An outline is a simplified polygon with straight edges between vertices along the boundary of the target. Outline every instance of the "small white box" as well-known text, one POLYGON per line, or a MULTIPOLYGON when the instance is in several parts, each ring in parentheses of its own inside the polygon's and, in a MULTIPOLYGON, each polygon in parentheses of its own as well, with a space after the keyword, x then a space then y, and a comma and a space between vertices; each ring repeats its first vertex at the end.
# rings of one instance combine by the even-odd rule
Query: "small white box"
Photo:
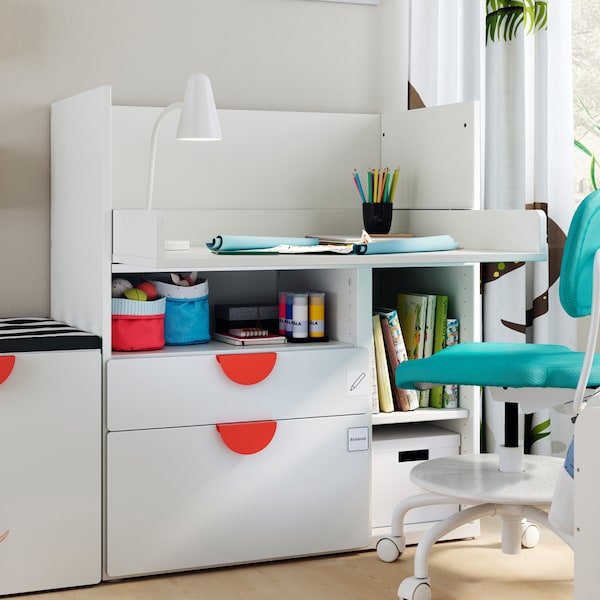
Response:
MULTIPOLYGON (((374 427, 372 437, 372 451, 371 524, 373 528, 390 526, 392 512, 397 503, 405 498, 425 492, 421 488, 411 482, 409 476, 413 467, 425 460, 459 454, 460 450, 460 434, 427 424, 411 424, 409 425, 393 425, 374 427)), ((405 524, 428 522, 440 520, 459 510, 457 505, 426 506, 409 510, 404 521, 405 524)))

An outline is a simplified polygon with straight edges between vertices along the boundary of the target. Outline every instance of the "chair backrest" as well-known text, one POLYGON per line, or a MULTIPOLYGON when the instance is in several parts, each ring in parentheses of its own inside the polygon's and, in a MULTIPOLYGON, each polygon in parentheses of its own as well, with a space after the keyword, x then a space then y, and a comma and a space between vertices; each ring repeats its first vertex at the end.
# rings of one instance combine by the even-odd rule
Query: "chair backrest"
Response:
POLYGON ((600 189, 591 193, 581 201, 572 219, 565 246, 561 266, 559 288, 560 301, 565 311, 572 317, 590 316, 592 308, 593 284, 593 266, 595 253, 600 247, 600 189))

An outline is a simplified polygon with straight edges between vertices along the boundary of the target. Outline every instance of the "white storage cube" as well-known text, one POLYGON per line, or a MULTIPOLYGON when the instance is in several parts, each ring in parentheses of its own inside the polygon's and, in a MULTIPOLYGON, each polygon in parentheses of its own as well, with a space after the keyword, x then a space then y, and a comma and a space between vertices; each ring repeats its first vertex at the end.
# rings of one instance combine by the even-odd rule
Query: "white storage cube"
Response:
MULTIPOLYGON (((459 454, 460 450, 460 434, 427 424, 412 424, 408 426, 399 425, 374 427, 372 438, 372 482, 371 527, 390 527, 392 513, 396 504, 405 498, 424 492, 421 488, 411 482, 409 477, 411 469, 425 460, 459 454)), ((405 524, 438 521, 458 510, 458 505, 438 505, 412 509, 406 514, 405 524)))
POLYGON ((0 355, 0 365, 14 359, 14 369, 0 387, 0 564, 0 595, 13 594, 99 583, 101 576, 101 361, 99 349, 68 351, 28 352, 0 355))

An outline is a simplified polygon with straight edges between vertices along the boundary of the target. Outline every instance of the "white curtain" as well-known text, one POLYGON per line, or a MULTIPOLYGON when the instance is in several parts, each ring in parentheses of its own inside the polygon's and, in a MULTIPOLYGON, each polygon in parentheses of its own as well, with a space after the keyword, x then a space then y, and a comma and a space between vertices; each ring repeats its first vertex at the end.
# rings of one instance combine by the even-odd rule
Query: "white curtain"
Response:
MULTIPOLYGON (((562 310, 558 297, 557 279, 565 236, 574 208, 571 73, 571 3, 567 0, 534 1, 468 0, 411 0, 409 108, 480 99, 484 137, 482 175, 484 208, 538 208, 548 216, 549 260, 546 264, 488 264, 482 269, 485 340, 559 343, 576 347, 576 326, 562 310)), ((522 432, 527 450, 536 453, 564 455, 572 432, 572 426, 567 414, 551 409, 523 419, 522 432)), ((483 447, 491 453, 503 442, 504 406, 484 398, 483 447)))

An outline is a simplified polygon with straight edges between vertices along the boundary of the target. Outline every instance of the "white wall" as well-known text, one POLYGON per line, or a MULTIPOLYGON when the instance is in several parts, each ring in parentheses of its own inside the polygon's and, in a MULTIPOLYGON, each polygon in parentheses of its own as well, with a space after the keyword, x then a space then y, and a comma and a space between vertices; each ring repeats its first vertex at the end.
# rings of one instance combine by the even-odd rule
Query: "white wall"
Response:
POLYGON ((210 76, 218 108, 347 112, 378 112, 404 109, 407 74, 407 0, 382 0, 379 6, 296 0, 0 0, 0 316, 46 316, 49 311, 49 206, 50 202, 49 105, 57 100, 106 83, 112 85, 114 104, 162 106, 181 98, 187 75, 198 70, 210 76))

